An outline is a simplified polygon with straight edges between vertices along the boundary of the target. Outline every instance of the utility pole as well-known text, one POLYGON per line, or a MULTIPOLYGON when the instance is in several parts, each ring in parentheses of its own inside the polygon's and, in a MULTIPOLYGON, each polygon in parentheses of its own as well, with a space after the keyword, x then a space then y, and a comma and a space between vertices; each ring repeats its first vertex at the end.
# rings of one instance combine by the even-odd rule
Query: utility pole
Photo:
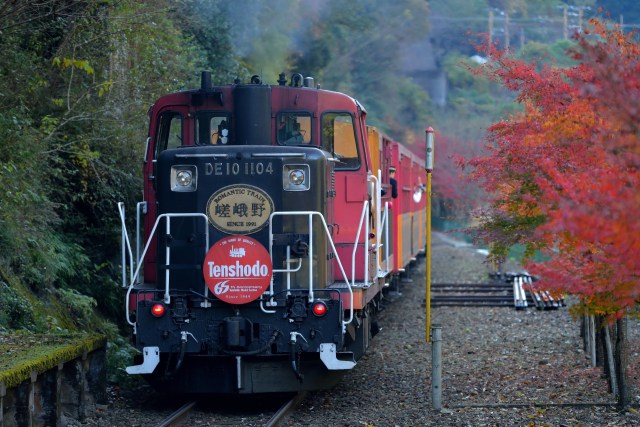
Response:
POLYGON ((582 33, 582 29, 583 23, 582 25, 583 17, 583 8, 581 5, 579 8, 579 19, 578 30, 581 34, 582 33))
POLYGON ((566 41, 568 38, 568 7, 566 4, 563 9, 563 36, 566 41))
POLYGON ((509 23, 509 13, 505 11, 505 24, 504 28, 505 34, 505 49, 508 50, 509 48, 510 42, 509 23))
POLYGON ((492 44, 493 34, 493 19, 494 21, 493 11, 491 10, 489 11, 488 22, 489 42, 490 46, 492 44))

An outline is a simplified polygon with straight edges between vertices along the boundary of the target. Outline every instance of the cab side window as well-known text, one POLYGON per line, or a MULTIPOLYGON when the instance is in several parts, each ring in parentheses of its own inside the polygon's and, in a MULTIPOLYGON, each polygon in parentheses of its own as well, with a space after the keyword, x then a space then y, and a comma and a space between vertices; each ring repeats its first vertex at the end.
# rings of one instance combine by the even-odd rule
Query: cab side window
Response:
POLYGON ((322 139, 321 144, 323 149, 333 153, 338 160, 336 164, 336 169, 351 170, 359 169, 361 164, 357 143, 353 118, 352 114, 340 112, 329 112, 322 115, 322 139))
POLYGON ((307 145, 311 144, 311 114, 304 112, 287 112, 277 114, 277 143, 283 145, 307 145))
POLYGON ((157 158, 161 152, 167 149, 176 148, 183 145, 183 123, 181 114, 174 112, 165 112, 160 115, 159 120, 158 128, 156 136, 156 149, 155 158, 157 158))
POLYGON ((203 113, 199 113, 196 122, 196 138, 195 145, 215 145, 220 144, 225 145, 230 143, 230 119, 228 114, 207 112, 203 113))

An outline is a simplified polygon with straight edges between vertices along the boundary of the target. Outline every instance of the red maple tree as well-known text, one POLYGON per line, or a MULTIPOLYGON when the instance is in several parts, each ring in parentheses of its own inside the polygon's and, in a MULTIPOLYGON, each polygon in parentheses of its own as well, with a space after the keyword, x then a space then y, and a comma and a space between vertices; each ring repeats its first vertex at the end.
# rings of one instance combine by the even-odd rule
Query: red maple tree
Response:
POLYGON ((472 167, 472 177, 480 181, 483 188, 493 195, 492 206, 481 215, 480 237, 493 243, 495 257, 505 256, 508 246, 522 242, 528 249, 527 269, 541 278, 548 289, 578 295, 594 313, 618 317, 637 308, 640 301, 640 194, 638 190, 640 155, 640 47, 631 32, 627 34, 600 21, 592 20, 588 30, 575 36, 577 46, 571 53, 578 64, 568 69, 527 63, 489 45, 484 48, 491 60, 479 72, 516 92, 523 111, 489 127, 488 155, 462 162, 462 167, 472 167), (533 258, 534 251, 543 257, 533 258))

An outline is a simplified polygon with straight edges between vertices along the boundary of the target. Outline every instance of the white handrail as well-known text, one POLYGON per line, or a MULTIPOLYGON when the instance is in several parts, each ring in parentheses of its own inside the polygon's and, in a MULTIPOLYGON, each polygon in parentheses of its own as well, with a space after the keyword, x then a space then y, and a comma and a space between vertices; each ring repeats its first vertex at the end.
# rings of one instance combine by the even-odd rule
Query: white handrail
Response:
MULTIPOLYGON (((140 261, 140 247, 141 239, 140 235, 141 227, 141 215, 142 213, 146 214, 147 206, 147 201, 138 202, 136 208, 136 265, 139 265, 140 261)), ((141 280, 138 275, 134 280, 141 280)))
MULTIPOLYGON (((133 256, 131 248, 130 242, 126 228, 124 202, 118 202, 118 206, 119 214, 121 222, 122 230, 122 283, 123 281, 122 287, 126 287, 126 255, 128 251, 130 264, 130 272, 134 271, 133 270, 133 256)), ((133 281, 133 274, 130 280, 133 281)))
POLYGON ((374 175, 369 175, 369 180, 374 183, 376 218, 376 255, 377 277, 385 277, 389 271, 389 260, 390 256, 389 251, 390 246, 389 237, 389 201, 385 202, 383 214, 380 213, 380 208, 382 204, 382 199, 381 170, 378 168, 378 178, 374 175), (386 264, 386 270, 381 267, 382 257, 378 255, 378 249, 383 246, 385 247, 384 261, 386 264), (386 245, 381 243, 381 237, 384 232, 386 245))
POLYGON ((369 247, 368 243, 369 229, 369 221, 364 221, 368 215, 369 211, 368 206, 369 202, 365 201, 363 204, 363 208, 360 220, 358 227, 358 231, 356 235, 354 247, 352 254, 352 279, 355 285, 355 260, 360 234, 362 229, 363 221, 365 222, 365 235, 363 247, 364 247, 364 265, 365 263, 364 279, 365 287, 368 283, 368 267, 369 247))
MULTIPOLYGON (((199 213, 174 213, 162 214, 157 217, 143 250, 137 261, 137 265, 134 272, 133 265, 133 257, 124 219, 124 203, 118 203, 123 230, 123 266, 126 262, 126 249, 128 251, 131 262, 131 277, 127 285, 125 269, 123 267, 123 287, 127 287, 125 303, 126 322, 135 328, 135 323, 131 321, 128 308, 129 300, 135 281, 140 276, 140 270, 161 219, 167 218, 166 233, 170 234, 170 219, 178 217, 201 217, 205 222, 206 237, 205 254, 209 247, 209 232, 207 215, 199 213)), ((353 287, 355 283, 355 271, 353 271, 351 281, 347 276, 323 215, 319 212, 313 211, 291 211, 287 212, 273 212, 270 217, 269 226, 270 242, 269 253, 273 259, 273 234, 272 225, 274 216, 285 216, 304 215, 308 216, 308 223, 310 239, 309 260, 313 260, 313 242, 312 221, 314 215, 319 217, 340 269, 348 288, 350 305, 348 320, 343 320, 344 326, 352 322, 354 317, 353 300, 353 287)), ((352 260, 352 266, 355 270, 355 254, 363 222, 368 212, 368 202, 365 200, 357 235, 352 260)), ((165 289, 164 300, 165 304, 170 304, 170 283, 169 268, 165 273, 165 289)), ((309 274, 309 285, 310 301, 313 301, 313 269, 310 263, 309 274)), ((365 283, 368 279, 368 245, 365 241, 365 283)), ((300 260, 296 269, 272 270, 275 272, 292 273, 300 270, 302 263, 300 260)), ((170 260, 170 249, 168 246, 165 262, 168 267, 170 260)), ((273 282, 272 278, 269 291, 270 295, 274 295, 273 282)), ((366 227, 366 235, 369 236, 368 221, 366 227)))
MULTIPOLYGON (((285 211, 281 212, 272 212, 269 219, 269 253, 271 258, 273 259, 273 218, 276 216, 300 216, 304 215, 309 217, 309 224, 310 246, 313 241, 312 238, 312 220, 313 216, 318 216, 323 226, 326 235, 338 262, 338 265, 342 273, 348 288, 350 300, 349 320, 343 322, 343 326, 345 326, 353 321, 354 314, 353 305, 353 295, 352 284, 350 283, 336 249, 324 217, 320 212, 314 211, 285 211)), ((310 258, 309 275, 309 290, 311 297, 313 294, 313 287, 312 266, 311 262, 312 258, 312 250, 310 247, 309 260, 310 258)), ((274 296, 274 280, 272 275, 269 292, 270 295, 274 296)), ((264 308, 263 311, 268 312, 264 308)))
POLYGON ((389 201, 385 202, 384 216, 384 220, 385 240, 386 244, 385 245, 385 253, 386 269, 387 274, 389 270, 389 262, 390 258, 389 249, 391 245, 389 241, 389 201))
MULTIPOLYGON (((134 274, 132 274, 130 283, 129 283, 125 299, 125 310, 127 322, 135 328, 135 324, 130 319, 129 311, 128 307, 130 294, 133 288, 135 278, 139 277, 140 270, 149 247, 152 241, 159 223, 162 218, 167 218, 167 234, 170 230, 170 222, 171 218, 182 217, 198 217, 203 218, 205 225, 206 244, 205 245, 205 256, 209 248, 209 234, 208 219, 206 215, 201 213, 169 213, 162 214, 157 217, 141 256, 140 261, 137 266, 134 274)), ((169 268, 166 271, 164 303, 170 304, 169 288, 170 290, 169 275, 169 268)), ((123 234, 127 236, 126 227, 123 220, 124 216, 121 210, 121 218, 123 222, 123 234)), ((169 253, 167 253, 167 257, 165 265, 169 265, 169 253)), ((131 253, 128 236, 126 240, 129 251, 131 253)), ((121 201, 118 205, 125 206, 121 201)), ((167 245, 167 252, 171 250, 167 245)), ((127 287, 126 282, 122 287, 127 287)))

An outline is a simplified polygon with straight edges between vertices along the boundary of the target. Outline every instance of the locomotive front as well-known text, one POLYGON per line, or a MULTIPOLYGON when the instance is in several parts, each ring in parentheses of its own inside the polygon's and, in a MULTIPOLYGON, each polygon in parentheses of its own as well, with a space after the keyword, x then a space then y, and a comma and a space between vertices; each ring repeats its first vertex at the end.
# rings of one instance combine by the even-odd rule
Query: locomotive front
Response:
POLYGON ((145 201, 139 209, 144 213, 144 249, 140 257, 131 255, 131 278, 127 293, 127 319, 134 329, 135 346, 142 352, 137 365, 126 368, 130 374, 144 374, 155 386, 175 392, 206 393, 261 393, 332 387, 340 376, 339 372, 354 367, 353 355, 345 350, 345 330, 353 315, 343 304, 345 290, 351 292, 346 275, 343 287, 334 287, 333 209, 335 152, 318 142, 337 135, 343 113, 324 114, 321 125, 318 116, 318 90, 308 87, 254 84, 212 87, 204 74, 201 90, 176 93, 160 99, 151 110, 151 126, 145 165, 145 201))

